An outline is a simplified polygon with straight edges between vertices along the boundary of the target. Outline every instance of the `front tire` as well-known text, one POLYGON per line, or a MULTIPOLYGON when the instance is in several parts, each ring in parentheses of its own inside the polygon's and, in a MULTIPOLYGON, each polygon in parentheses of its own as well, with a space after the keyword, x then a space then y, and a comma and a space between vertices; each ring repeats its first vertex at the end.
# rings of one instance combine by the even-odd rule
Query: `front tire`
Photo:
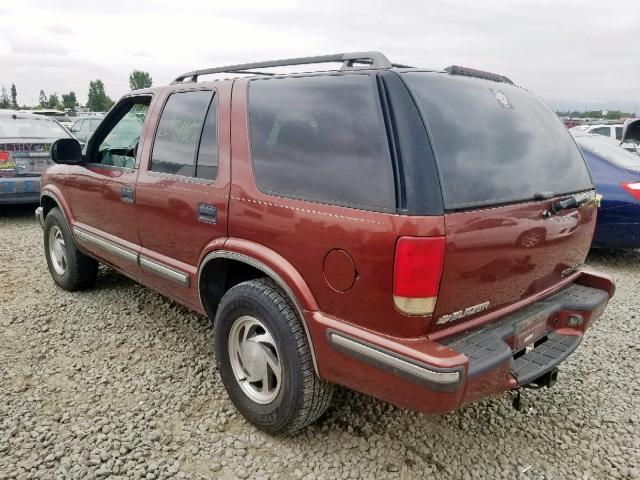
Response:
POLYGON ((75 291, 88 288, 94 284, 97 277, 98 267, 97 261, 85 255, 76 247, 73 237, 62 212, 57 208, 53 208, 46 216, 44 224, 44 245, 46 261, 51 275, 56 284, 67 291, 75 291))
POLYGON ((334 386, 318 378, 314 370, 309 346, 301 323, 282 291, 270 279, 257 279, 241 283, 233 287, 224 295, 217 312, 214 325, 216 359, 223 383, 232 401, 241 414, 260 429, 275 434, 290 434, 302 429, 320 417, 330 404, 333 394, 334 386))

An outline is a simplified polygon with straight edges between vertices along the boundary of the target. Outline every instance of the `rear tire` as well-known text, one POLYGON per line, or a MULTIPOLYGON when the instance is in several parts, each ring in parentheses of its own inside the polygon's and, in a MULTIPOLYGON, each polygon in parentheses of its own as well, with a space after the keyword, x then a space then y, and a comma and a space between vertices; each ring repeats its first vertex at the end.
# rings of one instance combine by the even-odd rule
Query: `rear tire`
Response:
POLYGON ((51 275, 56 284, 67 291, 76 291, 92 287, 97 277, 98 267, 98 262, 82 253, 76 246, 71 232, 64 216, 59 208, 52 208, 46 216, 44 224, 44 245, 46 261, 51 275))
POLYGON ((302 325, 283 292, 270 279, 257 279, 241 283, 231 288, 224 296, 219 306, 215 320, 215 348, 217 363, 223 383, 232 401, 241 414, 260 429, 273 434, 291 434, 310 424, 320 417, 329 406, 333 395, 334 386, 320 379, 315 373, 309 346, 302 325))

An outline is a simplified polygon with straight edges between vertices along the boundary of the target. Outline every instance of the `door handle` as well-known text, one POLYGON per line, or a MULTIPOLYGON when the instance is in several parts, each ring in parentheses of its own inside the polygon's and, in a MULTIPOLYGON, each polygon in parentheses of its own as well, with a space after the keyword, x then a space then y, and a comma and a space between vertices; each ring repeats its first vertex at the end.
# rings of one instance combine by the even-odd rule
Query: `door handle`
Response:
POLYGON ((205 223, 213 224, 217 224, 217 208, 213 205, 201 203, 198 206, 198 220, 205 223))
POLYGON ((132 187, 123 187, 121 193, 121 198, 123 202, 128 203, 133 203, 134 201, 134 191, 132 187))

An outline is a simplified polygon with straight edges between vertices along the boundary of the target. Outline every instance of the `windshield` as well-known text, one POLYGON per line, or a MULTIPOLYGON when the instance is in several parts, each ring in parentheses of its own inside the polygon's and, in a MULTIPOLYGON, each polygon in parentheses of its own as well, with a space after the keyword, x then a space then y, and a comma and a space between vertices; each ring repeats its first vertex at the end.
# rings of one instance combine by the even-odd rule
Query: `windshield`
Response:
POLYGON ((621 167, 634 170, 640 170, 640 156, 630 152, 618 146, 618 143, 609 141, 595 136, 586 135, 576 136, 575 137, 576 141, 581 148, 588 151, 594 155, 621 167))
POLYGON ((550 108, 535 96, 516 86, 474 78, 431 72, 408 72, 401 74, 417 101, 428 128, 438 167, 445 209, 452 210, 529 200, 540 194, 565 194, 593 188, 592 181, 580 152, 568 131, 550 108))
POLYGON ((69 136, 63 127, 54 121, 45 119, 2 117, 0 120, 0 138, 36 138, 55 139, 69 136))

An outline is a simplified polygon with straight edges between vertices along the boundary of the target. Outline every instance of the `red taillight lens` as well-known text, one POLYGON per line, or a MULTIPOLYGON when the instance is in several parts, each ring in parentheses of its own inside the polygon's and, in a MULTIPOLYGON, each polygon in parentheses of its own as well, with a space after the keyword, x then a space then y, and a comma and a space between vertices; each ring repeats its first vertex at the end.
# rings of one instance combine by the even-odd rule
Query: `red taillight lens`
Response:
POLYGON ((0 151, 0 163, 4 163, 8 161, 9 159, 9 152, 7 151, 0 151))
POLYGON ((624 189, 637 200, 640 200, 640 182, 633 183, 623 182, 622 181, 621 185, 623 189, 624 189))
POLYGON ((404 313, 412 315, 424 315, 433 313, 436 303, 444 259, 445 243, 445 237, 402 237, 397 241, 394 266, 394 281, 393 290, 394 302, 397 308, 404 313))

